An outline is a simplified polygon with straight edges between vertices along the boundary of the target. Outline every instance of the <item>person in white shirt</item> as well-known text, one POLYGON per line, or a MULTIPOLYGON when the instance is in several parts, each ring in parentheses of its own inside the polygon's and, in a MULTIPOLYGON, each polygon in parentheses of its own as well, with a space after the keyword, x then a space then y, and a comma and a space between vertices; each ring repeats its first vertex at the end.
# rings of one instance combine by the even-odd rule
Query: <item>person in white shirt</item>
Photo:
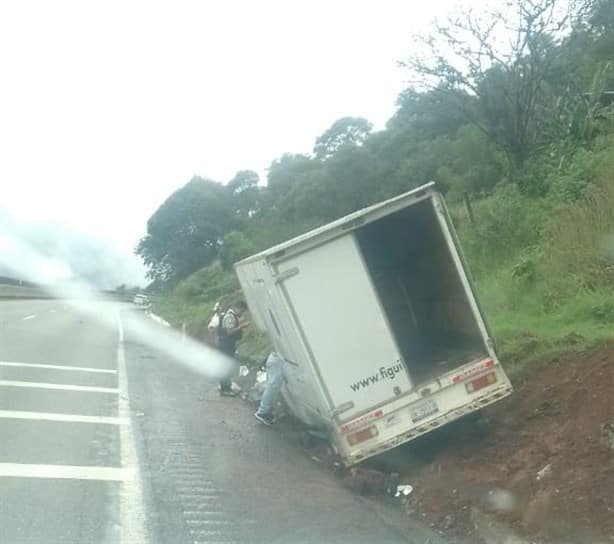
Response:
POLYGON ((206 342, 213 346, 217 346, 217 337, 218 329, 220 325, 220 321, 223 313, 221 309, 221 305, 220 302, 216 302, 213 309, 214 312, 207 326, 207 335, 206 342))

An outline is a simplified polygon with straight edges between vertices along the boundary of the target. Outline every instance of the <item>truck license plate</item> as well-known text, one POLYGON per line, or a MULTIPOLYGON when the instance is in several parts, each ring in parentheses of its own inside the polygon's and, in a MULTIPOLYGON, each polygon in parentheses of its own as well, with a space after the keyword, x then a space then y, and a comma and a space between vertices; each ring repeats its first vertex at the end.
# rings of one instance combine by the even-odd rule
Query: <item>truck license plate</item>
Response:
POLYGON ((438 412, 438 407, 436 401, 431 399, 427 399, 417 404, 410 409, 410 413, 412 421, 415 422, 422 420, 435 413, 438 412))

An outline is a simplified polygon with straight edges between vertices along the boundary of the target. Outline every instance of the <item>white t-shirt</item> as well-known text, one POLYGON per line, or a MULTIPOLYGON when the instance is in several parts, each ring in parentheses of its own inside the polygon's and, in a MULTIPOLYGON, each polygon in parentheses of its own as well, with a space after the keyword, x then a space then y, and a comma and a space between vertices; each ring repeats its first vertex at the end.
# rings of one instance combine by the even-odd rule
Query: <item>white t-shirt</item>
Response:
POLYGON ((219 325, 220 317, 218 312, 215 312, 208 324, 208 328, 211 332, 212 331, 217 329, 219 325))

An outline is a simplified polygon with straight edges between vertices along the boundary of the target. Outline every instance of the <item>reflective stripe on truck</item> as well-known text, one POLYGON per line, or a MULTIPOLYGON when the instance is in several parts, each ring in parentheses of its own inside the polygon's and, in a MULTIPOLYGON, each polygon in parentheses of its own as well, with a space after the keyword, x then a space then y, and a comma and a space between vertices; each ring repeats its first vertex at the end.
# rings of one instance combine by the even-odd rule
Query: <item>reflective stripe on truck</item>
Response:
POLYGON ((439 416, 392 437, 387 440, 378 442, 370 448, 367 443, 363 449, 351 452, 343 460, 348 466, 361 461, 409 441, 436 428, 472 412, 476 411, 505 397, 512 393, 512 387, 507 382, 504 386, 488 392, 487 394, 471 399, 471 402, 447 411, 439 416))
MULTIPOLYGON (((344 433, 357 429, 381 417, 387 413, 393 412, 404 406, 419 402, 445 388, 462 382, 472 377, 477 377, 481 374, 489 370, 499 366, 493 359, 488 358, 477 361, 473 361, 459 368, 453 370, 431 381, 421 384, 406 394, 387 401, 383 404, 374 406, 368 411, 351 420, 343 422, 339 428, 344 433)), ((337 410, 334 415, 339 415, 344 410, 337 410)))
POLYGON ((347 433, 358 429, 384 416, 384 412, 382 409, 378 409, 378 410, 360 417, 345 424, 340 427, 342 433, 347 433))

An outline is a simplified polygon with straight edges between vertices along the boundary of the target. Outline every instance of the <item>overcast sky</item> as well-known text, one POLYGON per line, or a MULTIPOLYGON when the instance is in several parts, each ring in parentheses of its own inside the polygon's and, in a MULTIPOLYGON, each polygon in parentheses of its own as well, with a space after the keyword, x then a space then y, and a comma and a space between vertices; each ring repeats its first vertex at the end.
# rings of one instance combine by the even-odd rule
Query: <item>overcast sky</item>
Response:
POLYGON ((19 222, 55 222, 99 237, 128 254, 145 231, 146 221, 167 196, 196 174, 227 182, 239 168, 263 172, 273 159, 285 152, 310 152, 315 138, 337 118, 348 115, 366 117, 380 128, 394 111, 394 101, 408 76, 396 63, 411 53, 411 34, 425 29, 433 17, 447 14, 456 0, 411 1, 407 0, 185 1, 75 1, 1 2, 0 7, 0 206, 19 222))

